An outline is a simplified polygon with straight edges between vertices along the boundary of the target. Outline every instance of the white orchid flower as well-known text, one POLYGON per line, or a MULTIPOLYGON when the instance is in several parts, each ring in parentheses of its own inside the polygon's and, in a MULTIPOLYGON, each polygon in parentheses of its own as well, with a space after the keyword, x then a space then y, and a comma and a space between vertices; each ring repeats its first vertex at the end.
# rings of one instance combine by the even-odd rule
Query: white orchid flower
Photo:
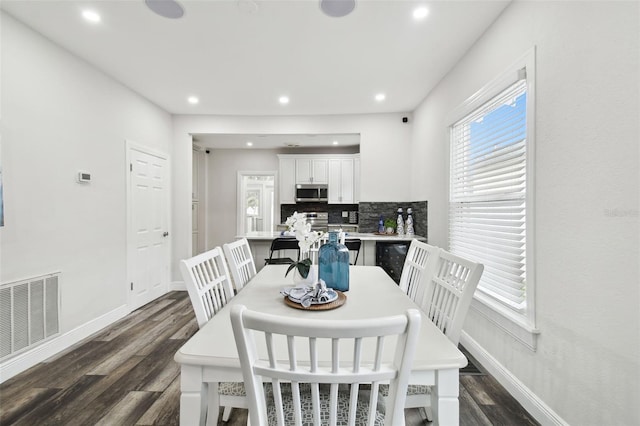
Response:
POLYGON ((314 231, 311 230, 311 224, 306 222, 306 214, 294 212, 293 215, 288 218, 285 223, 288 227, 289 231, 293 232, 298 242, 298 244, 302 253, 308 253, 313 244, 322 237, 323 233, 314 231))

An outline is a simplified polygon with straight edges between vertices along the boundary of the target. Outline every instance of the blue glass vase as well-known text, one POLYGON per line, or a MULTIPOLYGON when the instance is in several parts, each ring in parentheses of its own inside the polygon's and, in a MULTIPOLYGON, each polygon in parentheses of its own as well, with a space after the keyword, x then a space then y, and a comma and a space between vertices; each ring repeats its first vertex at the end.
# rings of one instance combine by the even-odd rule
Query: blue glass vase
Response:
POLYGON ((318 252, 319 278, 325 281, 327 287, 344 292, 349 290, 349 250, 345 245, 338 243, 338 232, 329 232, 329 238, 328 242, 320 247, 318 252))

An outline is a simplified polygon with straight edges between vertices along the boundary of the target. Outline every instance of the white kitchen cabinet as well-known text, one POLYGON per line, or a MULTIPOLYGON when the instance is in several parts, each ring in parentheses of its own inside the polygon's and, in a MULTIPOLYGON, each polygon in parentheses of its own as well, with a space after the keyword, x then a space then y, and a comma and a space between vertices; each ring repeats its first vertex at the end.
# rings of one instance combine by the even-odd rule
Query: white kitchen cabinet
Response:
POLYGON ((354 204, 354 158, 337 158, 328 160, 328 202, 331 204, 354 204))
POLYGON ((199 200, 199 187, 200 165, 200 151, 194 149, 192 152, 192 200, 199 200))
POLYGON ((354 174, 353 176, 354 180, 354 197, 353 202, 355 203, 359 203, 360 201, 360 158, 361 157, 358 156, 354 157, 354 168, 353 166, 354 174))
POLYGON ((298 158, 296 161, 296 184, 328 184, 328 166, 326 158, 298 158))
POLYGON ((199 204, 196 200, 192 204, 192 257, 200 253, 199 246, 199 235, 198 228, 199 220, 198 222, 199 204))
POLYGON ((279 202, 282 204, 294 204, 295 202, 296 167, 296 160, 293 158, 286 158, 280 157, 279 162, 279 202))
POLYGON ((271 241, 255 240, 250 240, 249 243, 250 248, 253 258, 257 273, 264 267, 265 261, 269 256, 271 241))
POLYGON ((278 155, 279 161, 279 196, 280 204, 295 204, 295 184, 328 184, 328 202, 332 204, 351 204, 358 203, 360 198, 360 155, 346 154, 301 155, 291 154, 278 155))
POLYGON ((192 152, 192 244, 192 255, 196 255, 205 251, 205 225, 204 221, 206 216, 205 212, 206 198, 205 193, 206 189, 205 180, 206 169, 205 162, 205 153, 199 148, 194 145, 192 152))

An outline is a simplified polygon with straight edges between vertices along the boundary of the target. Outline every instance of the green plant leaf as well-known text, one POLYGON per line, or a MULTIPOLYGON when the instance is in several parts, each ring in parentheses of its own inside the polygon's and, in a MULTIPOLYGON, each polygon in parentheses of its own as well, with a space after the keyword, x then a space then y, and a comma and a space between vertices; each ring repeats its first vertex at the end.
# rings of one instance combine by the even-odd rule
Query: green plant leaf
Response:
POLYGON ((290 264, 285 274, 285 278, 287 276, 289 272, 295 268, 297 268, 297 269, 299 273, 303 278, 307 278, 308 275, 311 267, 312 263, 311 259, 306 258, 301 261, 290 264))
POLYGON ((312 262, 311 260, 307 258, 299 262, 297 262, 297 267, 298 271, 303 278, 307 278, 309 273, 312 262))
POLYGON ((296 267, 296 263, 291 263, 293 264, 290 264, 285 274, 285 278, 288 274, 288 273, 296 267))

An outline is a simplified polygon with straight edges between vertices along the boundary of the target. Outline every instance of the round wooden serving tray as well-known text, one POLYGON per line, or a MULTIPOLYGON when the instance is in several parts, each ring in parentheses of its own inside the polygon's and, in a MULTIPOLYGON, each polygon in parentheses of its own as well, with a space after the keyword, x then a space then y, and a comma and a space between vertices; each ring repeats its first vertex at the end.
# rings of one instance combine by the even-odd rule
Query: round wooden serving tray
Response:
POLYGON ((338 295, 338 298, 332 302, 321 304, 313 304, 306 308, 299 303, 291 301, 288 296, 284 296, 284 300, 285 304, 293 308, 304 310, 311 310, 316 311, 329 310, 337 308, 343 305, 346 301, 346 295, 339 291, 335 290, 338 295))

